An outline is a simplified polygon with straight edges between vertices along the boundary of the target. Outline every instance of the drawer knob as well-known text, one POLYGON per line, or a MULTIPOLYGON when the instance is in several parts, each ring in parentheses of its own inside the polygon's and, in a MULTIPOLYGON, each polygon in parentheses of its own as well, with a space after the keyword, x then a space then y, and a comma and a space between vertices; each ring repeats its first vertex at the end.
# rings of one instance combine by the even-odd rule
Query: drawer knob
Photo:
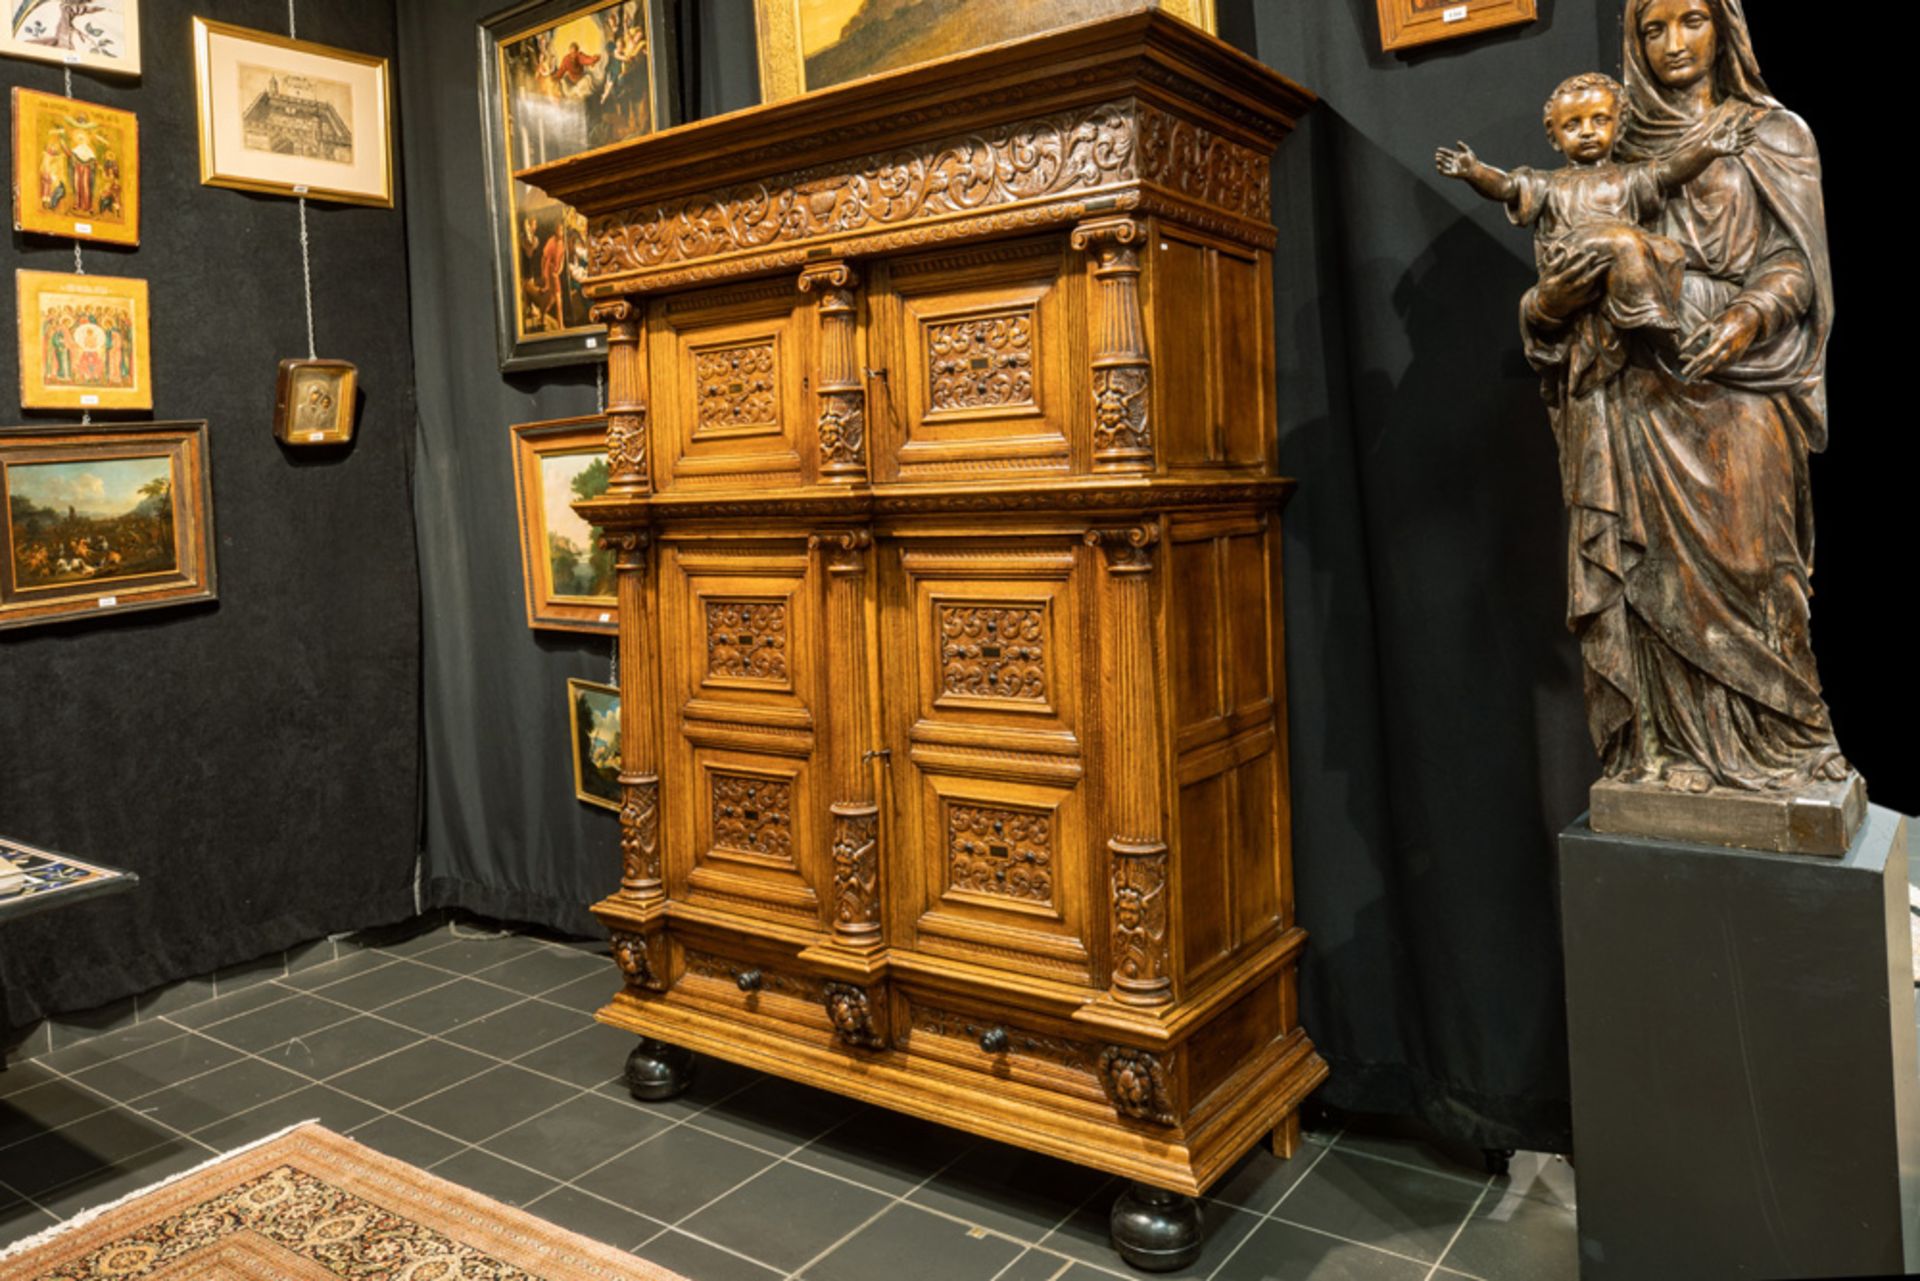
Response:
POLYGON ((756 968, 743 971, 738 974, 736 980, 737 985, 742 992, 749 993, 757 992, 763 987, 764 977, 761 970, 756 968))
POLYGON ((1007 1050, 1009 1038, 1006 1028, 998 1026, 988 1029, 981 1034, 978 1042, 982 1050, 990 1054, 997 1054, 1007 1050))

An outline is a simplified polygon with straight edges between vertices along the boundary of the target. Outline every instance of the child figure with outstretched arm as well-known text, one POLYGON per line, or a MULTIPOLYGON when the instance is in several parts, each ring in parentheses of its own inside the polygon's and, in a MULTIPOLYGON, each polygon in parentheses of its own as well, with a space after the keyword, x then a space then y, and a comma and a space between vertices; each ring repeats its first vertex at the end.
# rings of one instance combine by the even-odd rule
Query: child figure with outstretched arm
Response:
POLYGON ((1670 198, 1721 157, 1739 154, 1752 141, 1754 125, 1748 118, 1683 144, 1659 160, 1617 164, 1613 159, 1626 97, 1624 88, 1610 77, 1595 73, 1573 77, 1557 88, 1545 107, 1545 121, 1550 138, 1569 163, 1549 172, 1520 166, 1509 173, 1481 162, 1464 142, 1435 153, 1438 172, 1462 180, 1486 198, 1504 203, 1515 225, 1535 226, 1536 264, 1543 276, 1585 260, 1589 305, 1598 301, 1604 318, 1620 330, 1645 329, 1668 335, 1679 329, 1680 293, 1686 254, 1677 242, 1645 228, 1670 198))

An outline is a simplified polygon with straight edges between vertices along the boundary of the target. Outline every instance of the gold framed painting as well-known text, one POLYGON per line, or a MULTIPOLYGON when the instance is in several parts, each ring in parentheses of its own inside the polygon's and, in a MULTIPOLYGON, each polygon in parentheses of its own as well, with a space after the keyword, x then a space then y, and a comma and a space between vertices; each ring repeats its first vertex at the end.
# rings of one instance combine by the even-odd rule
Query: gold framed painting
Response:
POLYGON ((0 431, 0 489, 4 495, 4 554, 0 556, 0 629, 216 598, 215 543, 205 421, 13 428, 0 431))
POLYGON ((1533 21, 1537 15, 1537 0, 1377 0, 1383 50, 1390 51, 1415 47, 1533 21))
POLYGON ((129 245, 139 244, 140 186, 138 123, 134 113, 17 87, 12 90, 14 229, 25 232, 129 245))
POLYGON ((22 270, 16 271, 22 407, 97 410, 152 409, 148 283, 141 279, 22 270))
POLYGON ((762 100, 772 102, 846 82, 1121 13, 1158 8, 1217 35, 1215 0, 919 0, 911 5, 892 0, 755 0, 762 100))
POLYGON ((621 695, 617 687, 573 678, 568 680, 569 721, 576 798, 587 804, 618 812, 622 803, 619 775, 621 771, 621 695))
POLYGON ((7 21, 0 33, 0 54, 137 77, 141 70, 140 11, 139 0, 7 0, 7 21))
POLYGON ((358 368, 351 362, 327 359, 288 359, 280 362, 276 391, 275 434, 282 443, 294 446, 346 444, 353 439, 358 368))
POLYGON ((480 98, 496 282, 496 325, 502 369, 514 370, 580 363, 604 358, 604 327, 592 323, 583 287, 588 270, 587 226, 580 214, 512 176, 518 171, 656 131, 681 119, 675 59, 677 0, 530 0, 484 19, 479 30, 480 98))
POLYGON ((391 208, 394 196, 390 71, 387 59, 194 17, 193 21, 201 183, 244 191, 391 208))
POLYGON ((515 473, 527 613, 530 628, 617 634, 617 602, 613 553, 601 547, 601 531, 576 515, 573 502, 602 496, 607 490, 610 474, 605 444, 606 419, 599 416, 518 425, 512 428, 515 473))

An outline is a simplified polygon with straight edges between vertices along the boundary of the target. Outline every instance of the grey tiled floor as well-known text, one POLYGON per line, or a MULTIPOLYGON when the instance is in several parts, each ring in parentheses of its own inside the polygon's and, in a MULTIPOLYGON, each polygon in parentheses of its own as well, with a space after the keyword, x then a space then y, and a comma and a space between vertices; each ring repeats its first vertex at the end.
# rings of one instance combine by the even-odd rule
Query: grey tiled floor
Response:
MULTIPOLYGON (((594 1024, 590 1012, 614 987, 610 961, 584 947, 514 935, 480 938, 453 926, 367 948, 0 1071, 0 1246, 300 1120, 315 1119, 380 1150, 701 1281, 1092 1281, 1129 1274, 1107 1246, 1105 1220, 1120 1180, 705 1059, 690 1093, 664 1105, 632 1102, 618 1080, 632 1038, 594 1024)), ((1227 1281, 1412 1281, 1464 1277, 1490 1281, 1574 1281, 1573 1176, 1563 1161, 1524 1154, 1497 1180, 1417 1143, 1329 1131, 1315 1134, 1290 1163, 1257 1150, 1216 1186, 1204 1204, 1208 1240, 1200 1264, 1179 1276, 1227 1281)))

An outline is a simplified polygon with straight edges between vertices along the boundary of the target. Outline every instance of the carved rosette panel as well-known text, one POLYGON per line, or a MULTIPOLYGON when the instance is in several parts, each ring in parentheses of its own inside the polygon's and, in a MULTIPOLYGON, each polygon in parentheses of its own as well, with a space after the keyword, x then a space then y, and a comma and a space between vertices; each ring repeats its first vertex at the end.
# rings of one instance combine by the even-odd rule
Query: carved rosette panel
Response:
POLYGON ((1173 1126, 1178 1122, 1173 1113, 1167 1070, 1153 1053, 1128 1047, 1108 1046, 1099 1057, 1099 1073, 1115 1108, 1127 1116, 1165 1126, 1173 1126))
POLYGON ((844 932, 865 933, 877 926, 880 919, 880 903, 877 886, 879 821, 877 811, 865 810, 857 813, 834 813, 833 879, 836 920, 844 932))
POLYGON ((942 689, 946 695, 965 698, 1015 700, 1045 704, 1048 696, 1044 608, 985 605, 944 605, 939 610, 942 689))
POLYGON ((716 849, 773 858, 790 859, 792 854, 792 784, 786 781, 716 773, 711 778, 711 801, 713 842, 716 849))
POLYGON ((1026 308, 1004 314, 933 323, 926 326, 930 404, 934 411, 958 411, 1033 406, 1033 338, 1035 319, 1033 309, 1026 308))
POLYGON ((629 931, 614 931, 611 935, 611 952, 629 987, 664 990, 664 967, 656 960, 656 941, 653 937, 629 931))
POLYGON ((1149 425, 1150 370, 1144 366, 1097 369, 1094 373, 1093 390, 1095 413, 1095 449, 1100 454, 1152 454, 1153 440, 1149 425))
MULTIPOLYGON (((1008 1028, 1007 1052, 1049 1063, 1072 1072, 1094 1076, 1096 1058, 1093 1045, 1022 1029, 1008 1028)), ((981 1020, 937 1007, 915 1005, 912 1014, 912 1030, 939 1037, 976 1042, 989 1029, 981 1020)))
POLYGON ((707 669, 708 677, 785 683, 789 678, 788 655, 788 607, 785 601, 710 600, 705 603, 707 642, 707 669))
POLYGON ((867 991, 854 985, 828 981, 823 988, 825 1008, 838 1038, 845 1044, 858 1048, 879 1049, 885 1041, 875 1028, 873 1008, 867 991))
POLYGON ((731 189, 709 191, 592 219, 590 234, 593 275, 646 271, 729 254, 908 224, 1007 205, 1090 192, 1135 178, 1135 126, 1131 103, 1113 102, 873 153, 854 160, 794 171, 731 189))
POLYGON ((695 376, 698 393, 698 431, 705 432, 778 427, 777 384, 777 359, 774 344, 769 341, 701 351, 695 354, 695 376))
POLYGON ((1053 872, 1053 817, 1045 812, 981 806, 948 805, 948 854, 950 886, 959 891, 1044 905, 1052 904, 1053 872))
POLYGON ((632 776, 623 774, 621 778, 623 803, 619 814, 624 878, 622 887, 632 895, 658 888, 661 881, 661 867, 658 843, 659 783, 653 776, 632 776))
POLYGON ((1117 841, 1108 843, 1113 856, 1111 881, 1112 899, 1112 933, 1115 960, 1114 985, 1123 999, 1157 1002, 1171 997, 1167 937, 1167 897, 1168 855, 1164 843, 1129 844, 1117 841))

